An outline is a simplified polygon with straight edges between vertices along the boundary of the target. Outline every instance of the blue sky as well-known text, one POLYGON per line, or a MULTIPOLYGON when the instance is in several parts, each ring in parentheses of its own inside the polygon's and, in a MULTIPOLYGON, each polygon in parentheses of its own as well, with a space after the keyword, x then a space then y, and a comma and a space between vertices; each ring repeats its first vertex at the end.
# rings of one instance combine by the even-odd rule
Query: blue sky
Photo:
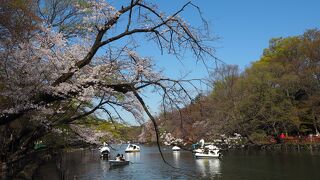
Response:
MULTIPOLYGON (((302 34, 307 29, 320 27, 320 15, 319 10, 320 4, 320 0, 193 0, 192 2, 200 7, 204 17, 210 23, 209 27, 212 34, 220 38, 220 39, 211 44, 216 47, 216 56, 229 64, 236 64, 242 67, 250 66, 250 62, 258 60, 264 48, 268 47, 268 40, 274 37, 284 37, 302 34)), ((171 0, 163 0, 164 4, 159 8, 168 9, 178 8, 188 1, 182 0, 173 1, 171 0)), ((195 23, 199 20, 194 12, 189 9, 184 14, 191 24, 195 23)))
MULTIPOLYGON (((271 38, 292 36, 302 34, 307 29, 320 27, 320 15, 319 10, 320 4, 320 0, 225 0, 193 0, 192 2, 200 7, 203 17, 208 21, 211 34, 219 39, 209 44, 216 48, 215 56, 228 64, 236 64, 242 69, 249 67, 251 62, 259 60, 264 48, 268 48, 268 42, 271 38)), ((166 55, 161 55, 160 51, 151 46, 141 48, 140 54, 153 57, 158 67, 164 69, 164 74, 172 78, 180 77, 183 74, 190 73, 188 78, 206 78, 208 74, 205 68, 201 63, 194 61, 193 57, 187 54, 182 62, 175 60, 174 56, 166 55)), ((159 6, 160 9, 167 12, 173 12, 189 1, 183 0, 161 0, 159 6)), ((161 99, 148 92, 144 98, 153 113, 159 112, 159 106, 158 101, 161 99)), ((183 12, 183 16, 191 24, 196 24, 200 22, 198 16, 192 8, 188 8, 183 12)))

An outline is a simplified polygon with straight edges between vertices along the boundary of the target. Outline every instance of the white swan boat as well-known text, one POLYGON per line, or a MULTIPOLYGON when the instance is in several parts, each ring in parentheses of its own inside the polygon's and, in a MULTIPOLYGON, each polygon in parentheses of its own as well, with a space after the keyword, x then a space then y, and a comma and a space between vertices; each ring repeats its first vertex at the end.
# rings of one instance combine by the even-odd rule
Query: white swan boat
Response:
POLYGON ((172 151, 180 151, 181 149, 181 148, 177 146, 173 146, 172 149, 172 151))
POLYGON ((204 152, 200 153, 195 153, 195 157, 198 158, 218 158, 222 155, 221 154, 218 149, 216 150, 205 150, 204 152))
POLYGON ((107 156, 108 157, 110 153, 110 148, 109 148, 107 143, 104 143, 102 147, 100 148, 99 149, 99 150, 101 154, 101 156, 107 156))
POLYGON ((207 145, 206 144, 205 149, 214 150, 220 150, 218 147, 212 144, 208 144, 210 145, 207 145))
POLYGON ((140 147, 138 145, 132 144, 128 144, 127 148, 125 150, 126 153, 131 152, 140 152, 140 147))
POLYGON ((216 146, 211 144, 209 145, 207 145, 203 148, 198 148, 193 150, 193 153, 202 153, 206 150, 204 149, 215 150, 219 150, 221 149, 216 146))
POLYGON ((201 139, 198 143, 193 145, 195 147, 192 148, 194 148, 192 152, 195 153, 203 153, 204 151, 204 142, 205 144, 204 139, 201 139), (196 147, 195 149, 196 146, 201 146, 197 148, 196 147))
POLYGON ((200 148, 196 148, 198 149, 194 149, 193 152, 194 153, 203 153, 204 151, 204 149, 200 148))

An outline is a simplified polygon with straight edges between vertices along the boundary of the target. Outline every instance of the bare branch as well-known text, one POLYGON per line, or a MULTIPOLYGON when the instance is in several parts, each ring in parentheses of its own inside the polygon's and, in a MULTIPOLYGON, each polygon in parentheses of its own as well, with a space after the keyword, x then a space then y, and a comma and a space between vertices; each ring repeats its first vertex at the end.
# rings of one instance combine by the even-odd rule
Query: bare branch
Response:
POLYGON ((144 110, 147 114, 151 121, 152 121, 156 135, 157 145, 158 145, 158 149, 163 160, 166 164, 174 168, 176 167, 173 166, 165 160, 164 156, 161 149, 159 135, 159 131, 158 126, 155 119, 149 111, 145 104, 143 100, 140 96, 136 91, 133 91, 134 94, 138 100, 141 104, 144 110))

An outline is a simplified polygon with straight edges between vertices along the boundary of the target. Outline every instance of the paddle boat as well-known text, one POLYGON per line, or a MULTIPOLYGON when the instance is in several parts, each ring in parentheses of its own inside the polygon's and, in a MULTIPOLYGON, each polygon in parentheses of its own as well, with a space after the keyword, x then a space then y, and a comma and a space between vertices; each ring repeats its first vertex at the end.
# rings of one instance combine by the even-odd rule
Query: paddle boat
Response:
POLYGON ((140 147, 138 145, 132 144, 129 143, 126 149, 125 150, 126 153, 133 152, 140 152, 140 147))
POLYGON ((181 149, 181 148, 177 146, 173 146, 172 149, 172 151, 180 151, 181 149))
POLYGON ((200 143, 194 144, 192 145, 193 151, 193 153, 204 153, 205 149, 214 150, 221 150, 218 147, 210 143, 208 143, 206 144, 204 140, 205 139, 202 139, 198 142, 200 143))
POLYGON ((206 144, 205 149, 214 150, 220 150, 218 147, 212 144, 208 144, 210 145, 207 145, 206 144))
POLYGON ((100 154, 101 152, 101 157, 107 157, 107 159, 110 153, 110 148, 109 148, 107 143, 104 142, 103 146, 99 148, 100 154))
POLYGON ((192 146, 193 151, 191 152, 196 153, 203 153, 204 151, 204 139, 202 139, 197 143, 192 145, 192 146))
POLYGON ((196 153, 203 153, 204 151, 204 149, 200 148, 196 148, 198 149, 195 149, 191 152, 196 153))
POLYGON ((221 152, 220 154, 219 149, 214 150, 206 149, 205 148, 204 152, 200 153, 195 153, 195 157, 198 158, 217 158, 221 157, 221 152))
POLYGON ((203 148, 198 148, 193 150, 193 153, 202 153, 206 150, 204 149, 213 150, 219 150, 221 149, 216 146, 211 144, 209 145, 207 145, 203 148))

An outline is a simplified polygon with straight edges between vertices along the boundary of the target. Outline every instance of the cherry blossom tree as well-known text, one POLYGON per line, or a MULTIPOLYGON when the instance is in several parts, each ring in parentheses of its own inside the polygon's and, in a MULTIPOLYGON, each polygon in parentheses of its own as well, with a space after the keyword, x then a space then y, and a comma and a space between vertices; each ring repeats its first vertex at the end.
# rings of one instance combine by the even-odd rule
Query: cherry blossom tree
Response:
MULTIPOLYGON (((156 131, 158 131, 156 122, 146 105, 141 96, 147 88, 152 88, 162 96, 164 102, 179 104, 178 99, 192 99, 185 87, 185 84, 190 84, 190 80, 174 80, 167 77, 155 70, 155 60, 150 58, 139 55, 137 46, 142 46, 141 40, 153 42, 159 49, 159 54, 172 54, 182 60, 185 51, 189 50, 195 55, 195 59, 202 60, 206 57, 212 57, 213 49, 205 45, 205 41, 212 40, 208 35, 205 22, 202 18, 200 10, 197 6, 190 2, 185 4, 173 14, 167 14, 161 11, 156 5, 144 0, 131 0, 119 8, 105 0, 71 0, 67 1, 53 0, 29 1, 32 5, 28 12, 31 27, 23 41, 16 41, 15 36, 8 35, 9 27, 1 24, 1 36, 6 36, 5 41, 1 41, 0 48, 0 77, 1 81, 0 86, 1 99, 0 112, 0 127, 4 129, 17 121, 22 121, 35 127, 31 130, 23 127, 12 137, 12 132, 2 131, 3 137, 11 138, 10 142, 6 143, 1 152, 8 152, 8 146, 14 144, 14 149, 9 155, 12 162, 30 150, 35 140, 43 135, 56 125, 69 123, 100 110, 111 116, 120 107, 131 113, 138 121, 142 119, 144 111, 153 122, 156 131), (199 13, 199 20, 204 22, 204 28, 197 28, 188 24, 180 15, 188 7, 199 13), (86 109, 93 101, 94 106, 86 109)), ((10 8, 15 10, 15 14, 26 17, 25 6, 11 3, 20 1, 8 1, 1 10, 8 14, 13 23, 17 21, 17 16, 8 13, 10 8)))

